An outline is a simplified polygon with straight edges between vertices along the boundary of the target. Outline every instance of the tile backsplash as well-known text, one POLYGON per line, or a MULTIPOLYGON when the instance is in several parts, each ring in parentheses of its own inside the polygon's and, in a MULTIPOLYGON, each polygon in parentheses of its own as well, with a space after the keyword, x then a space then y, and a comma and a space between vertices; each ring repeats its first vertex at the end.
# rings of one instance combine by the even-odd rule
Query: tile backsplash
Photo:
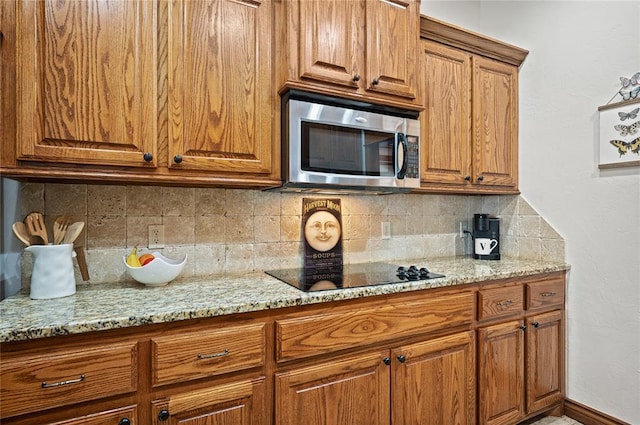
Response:
MULTIPOLYGON (((78 184, 23 183, 20 190, 20 210, 23 216, 32 211, 43 211, 49 230, 56 215, 68 214, 87 223, 86 229, 80 237, 86 248, 92 283, 128 280, 121 258, 134 246, 145 252, 148 241, 148 225, 164 224, 165 240, 164 254, 171 257, 187 253, 190 259, 181 277, 293 267, 300 266, 301 242, 301 206, 303 197, 315 198, 319 196, 257 191, 253 190, 78 184)), ((381 196, 363 195, 332 196, 342 199, 343 242, 346 263, 354 263, 422 258, 431 258, 472 253, 470 237, 461 238, 459 234, 460 221, 465 221, 470 229, 473 213, 487 213, 501 217, 501 252, 502 256, 564 261, 564 241, 542 217, 520 196, 483 196, 401 194, 381 196), (382 239, 382 222, 390 222, 391 238, 382 239)), ((26 253, 23 257, 23 284, 28 284, 32 261, 26 253)))

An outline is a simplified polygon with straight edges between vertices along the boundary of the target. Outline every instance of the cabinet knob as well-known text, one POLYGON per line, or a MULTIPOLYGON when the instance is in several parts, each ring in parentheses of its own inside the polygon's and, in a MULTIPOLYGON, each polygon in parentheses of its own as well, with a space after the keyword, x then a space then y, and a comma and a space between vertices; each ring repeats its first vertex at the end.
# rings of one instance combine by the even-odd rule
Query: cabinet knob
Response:
POLYGON ((119 421, 118 425, 131 425, 131 422, 126 416, 119 421))
POLYGON ((539 326, 539 322, 532 322, 531 324, 534 328, 538 328, 539 326))
POLYGON ((467 181, 467 182, 471 180, 471 177, 472 176, 468 175, 464 177, 464 180, 467 181))
POLYGON ((361 78, 359 74, 357 74, 357 73, 353 75, 352 79, 355 83, 356 82, 360 81, 361 78))
POLYGON ((383 363, 386 365, 390 365, 391 363, 391 359, 388 357, 384 357, 383 359, 383 363))
POLYGON ((379 78, 376 78, 372 80, 372 85, 376 86, 377 85, 378 85, 380 81, 379 82, 379 78))
POLYGON ((160 421, 164 421, 168 420, 170 415, 167 409, 163 409, 159 412, 158 417, 158 418, 160 421))
POLYGON ((151 153, 147 152, 143 154, 143 157, 144 161, 149 162, 151 162, 153 159, 153 155, 151 153))
POLYGON ((397 359, 400 363, 404 363, 406 361, 406 357, 403 355, 399 355, 398 354, 397 359))
POLYGON ((526 325, 522 325, 518 327, 523 331, 525 331, 527 327, 526 325))
POLYGON ((484 178, 481 174, 477 179, 477 181, 481 182, 485 179, 484 178))
POLYGON ((182 156, 180 155, 175 155, 174 157, 174 161, 176 164, 180 164, 183 160, 182 156))

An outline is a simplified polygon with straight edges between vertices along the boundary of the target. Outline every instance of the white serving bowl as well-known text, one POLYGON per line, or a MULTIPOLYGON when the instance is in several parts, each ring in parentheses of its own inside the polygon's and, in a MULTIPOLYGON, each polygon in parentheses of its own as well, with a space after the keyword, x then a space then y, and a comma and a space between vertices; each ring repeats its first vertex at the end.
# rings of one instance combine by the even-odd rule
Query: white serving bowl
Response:
POLYGON ((186 265, 187 257, 186 253, 182 260, 175 260, 168 258, 157 252, 152 252, 155 258, 150 262, 143 266, 139 267, 131 267, 126 262, 126 257, 122 257, 127 271, 132 278, 138 282, 150 286, 162 286, 167 284, 178 276, 186 265))

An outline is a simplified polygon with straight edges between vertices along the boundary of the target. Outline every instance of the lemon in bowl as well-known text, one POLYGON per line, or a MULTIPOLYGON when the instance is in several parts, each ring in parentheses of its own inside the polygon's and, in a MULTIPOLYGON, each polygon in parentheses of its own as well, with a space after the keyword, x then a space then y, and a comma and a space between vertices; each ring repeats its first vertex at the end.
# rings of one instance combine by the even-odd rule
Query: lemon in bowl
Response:
POLYGON ((187 255, 185 254, 183 259, 175 260, 164 256, 159 252, 152 252, 153 259, 138 267, 132 266, 127 263, 127 258, 123 256, 123 260, 126 270, 131 277, 138 282, 148 286, 162 286, 167 284, 178 276, 182 271, 187 261, 187 255))

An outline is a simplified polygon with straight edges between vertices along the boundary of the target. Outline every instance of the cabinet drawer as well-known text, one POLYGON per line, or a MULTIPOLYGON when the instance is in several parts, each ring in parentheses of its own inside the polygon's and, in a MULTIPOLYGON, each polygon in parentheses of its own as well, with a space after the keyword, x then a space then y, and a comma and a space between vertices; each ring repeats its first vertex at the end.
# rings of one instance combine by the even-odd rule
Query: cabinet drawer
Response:
POLYGON ((6 356, 2 360, 1 377, 2 418, 101 398, 135 391, 137 386, 137 343, 126 343, 33 355, 6 356))
POLYGON ((527 309, 534 309, 552 306, 562 306, 564 303, 564 281, 561 277, 556 279, 528 283, 526 284, 527 304, 527 309))
POLYGON ((263 365, 264 363, 265 327, 264 323, 250 325, 224 328, 213 330, 197 331, 157 337, 152 338, 153 372, 153 385, 156 386, 196 379, 263 365))
POLYGON ((277 361, 283 361, 325 353, 400 337, 423 333, 470 323, 473 319, 473 292, 464 292, 456 294, 440 296, 396 304, 389 304, 352 311, 346 311, 279 320, 276 323, 277 351, 277 361))
POLYGON ((501 317, 508 316, 522 312, 524 303, 523 296, 523 290, 521 286, 511 286, 507 287, 486 289, 481 289, 478 293, 478 319, 482 320, 501 317))
POLYGON ((127 423, 131 425, 135 425, 138 424, 137 417, 137 406, 130 406, 107 411, 63 421, 53 423, 50 425, 118 425, 127 423), (125 422, 126 418, 129 422, 125 422))

